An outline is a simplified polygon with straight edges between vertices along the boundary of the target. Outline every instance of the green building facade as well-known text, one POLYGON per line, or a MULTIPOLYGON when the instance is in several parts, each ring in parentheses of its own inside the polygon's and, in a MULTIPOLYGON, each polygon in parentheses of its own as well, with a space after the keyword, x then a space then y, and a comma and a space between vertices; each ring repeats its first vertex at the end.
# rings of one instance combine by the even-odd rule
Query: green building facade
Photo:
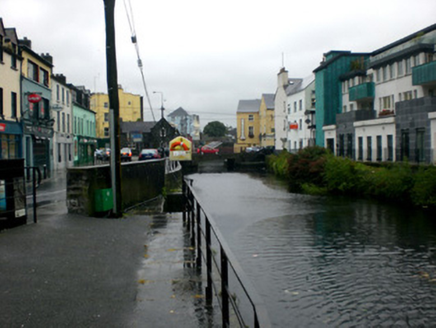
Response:
POLYGON ((323 55, 324 59, 320 66, 314 70, 315 76, 316 115, 316 144, 325 148, 324 141, 324 134, 323 127, 327 125, 332 125, 336 123, 336 114, 342 113, 342 101, 341 82, 339 78, 341 75, 350 72, 354 67, 352 66, 362 62, 370 55, 366 53, 352 53, 349 51, 331 51, 323 55))

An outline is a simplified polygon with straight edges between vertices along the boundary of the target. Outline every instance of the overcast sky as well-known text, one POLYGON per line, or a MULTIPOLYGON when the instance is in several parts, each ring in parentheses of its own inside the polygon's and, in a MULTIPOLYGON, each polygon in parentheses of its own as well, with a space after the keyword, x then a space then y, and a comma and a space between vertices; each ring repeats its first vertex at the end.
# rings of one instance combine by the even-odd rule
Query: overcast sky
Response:
MULTIPOLYGON (((152 120, 138 65, 125 6, 133 8, 133 21, 151 102, 156 118, 160 118, 161 96, 152 91, 164 92, 166 115, 181 106, 191 114, 199 114, 202 127, 211 121, 218 120, 229 126, 236 127, 236 112, 239 99, 259 99, 262 93, 275 93, 277 74, 283 62, 291 77, 302 78, 310 75, 322 59, 323 54, 331 50, 350 50, 354 52, 370 52, 411 34, 436 22, 436 0, 368 0, 364 1, 336 0, 325 1, 253 0, 225 0, 217 1, 195 0, 116 0, 116 20, 118 81, 125 91, 144 96, 145 120, 152 120)), ((6 27, 16 27, 19 39, 26 37, 32 40, 32 49, 38 53, 50 53, 54 59, 54 74, 65 74, 69 83, 84 86, 94 92, 107 92, 106 77, 104 0, 0 0, 0 14, 6 27)))

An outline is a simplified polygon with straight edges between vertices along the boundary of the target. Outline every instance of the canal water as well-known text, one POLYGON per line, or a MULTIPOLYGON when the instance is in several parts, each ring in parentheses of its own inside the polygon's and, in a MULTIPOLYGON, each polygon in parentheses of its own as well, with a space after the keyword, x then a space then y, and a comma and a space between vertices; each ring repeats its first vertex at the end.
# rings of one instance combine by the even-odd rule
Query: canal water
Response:
POLYGON ((398 206, 386 205, 363 200, 312 196, 289 193, 284 185, 273 177, 257 174, 223 173, 219 174, 195 174, 190 176, 203 208, 213 217, 244 270, 254 284, 265 303, 274 327, 436 327, 436 218, 428 214, 398 206))

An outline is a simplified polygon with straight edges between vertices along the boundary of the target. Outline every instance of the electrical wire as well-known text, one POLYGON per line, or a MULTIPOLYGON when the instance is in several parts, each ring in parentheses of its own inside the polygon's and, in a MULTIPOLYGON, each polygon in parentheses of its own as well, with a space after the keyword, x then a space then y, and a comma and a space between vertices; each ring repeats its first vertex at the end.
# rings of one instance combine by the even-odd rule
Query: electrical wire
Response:
POLYGON ((137 55, 138 60, 137 58, 138 67, 139 67, 142 79, 143 85, 148 102, 153 119, 154 122, 156 122, 149 94, 147 88, 145 77, 143 70, 143 65, 140 56, 136 33, 135 28, 133 14, 133 12, 130 0, 127 0, 129 4, 129 9, 127 6, 126 0, 124 0, 124 4, 127 16, 128 21, 130 28, 132 36, 131 37, 132 42, 135 46, 135 48, 137 55))

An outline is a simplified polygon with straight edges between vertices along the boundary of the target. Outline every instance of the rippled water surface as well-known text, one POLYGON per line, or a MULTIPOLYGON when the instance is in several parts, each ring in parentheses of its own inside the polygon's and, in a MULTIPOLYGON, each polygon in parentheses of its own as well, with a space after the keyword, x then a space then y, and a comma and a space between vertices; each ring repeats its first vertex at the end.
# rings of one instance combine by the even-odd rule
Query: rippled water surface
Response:
POLYGON ((267 306, 274 327, 408 327, 431 327, 436 325, 436 219, 422 212, 363 201, 292 194, 287 192, 286 188, 270 177, 237 173, 220 174, 196 174, 191 176, 194 180, 194 187, 204 208, 212 215, 245 271, 252 280, 267 306))

